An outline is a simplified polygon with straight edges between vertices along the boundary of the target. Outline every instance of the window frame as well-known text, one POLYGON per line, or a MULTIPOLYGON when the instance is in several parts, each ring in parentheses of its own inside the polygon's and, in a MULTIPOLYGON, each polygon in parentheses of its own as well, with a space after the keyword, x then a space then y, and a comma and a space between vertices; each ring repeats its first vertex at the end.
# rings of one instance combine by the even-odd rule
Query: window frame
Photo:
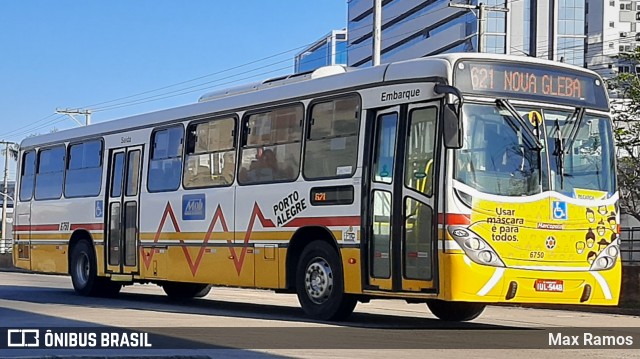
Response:
POLYGON ((35 199, 35 183, 37 171, 37 165, 38 159, 37 152, 38 152, 35 148, 22 152, 20 171, 20 184, 16 190, 17 194, 18 192, 17 199, 13 202, 29 202, 35 199), (33 168, 33 179, 31 183, 31 196, 27 199, 22 199, 22 189, 24 179, 25 165, 25 157, 30 153, 34 153, 33 168))
MULTIPOLYGON (((362 102, 362 95, 358 92, 345 93, 337 94, 326 97, 312 99, 308 104, 304 121, 305 122, 304 127, 302 151, 300 165, 300 172, 304 180, 309 182, 333 179, 337 179, 352 178, 356 173, 358 166, 360 151, 360 140, 362 131, 363 117, 364 112, 362 102), (350 97, 354 97, 357 99, 359 108, 358 107, 357 130, 355 135, 356 141, 355 163, 350 174, 320 177, 310 178, 305 175, 304 170, 304 165, 306 161, 307 147, 307 142, 310 140, 312 127, 311 123, 313 110, 314 106, 324 103, 332 102, 338 100, 349 98, 350 97)), ((338 136, 333 138, 345 138, 351 136, 338 136)))
POLYGON ((406 123, 406 132, 404 135, 405 149, 405 153, 401 154, 404 158, 403 179, 402 177, 403 184, 403 188, 415 194, 423 196, 430 199, 434 196, 436 190, 435 185, 438 173, 435 166, 438 161, 439 147, 438 138, 439 140, 440 123, 443 117, 441 113, 442 108, 434 104, 428 104, 425 106, 419 107, 417 106, 410 109, 407 114, 406 123), (407 152, 410 133, 412 122, 412 116, 414 112, 422 110, 427 110, 430 109, 435 109, 435 119, 434 124, 435 130, 433 138, 433 154, 432 163, 433 169, 431 172, 431 177, 425 177, 425 180, 430 180, 431 184, 430 193, 425 193, 420 191, 407 185, 407 177, 405 171, 407 171, 407 152))
MULTIPOLYGON (((302 170, 302 159, 304 139, 306 111, 307 113, 309 107, 300 101, 296 101, 279 105, 259 108, 244 113, 240 125, 240 132, 239 141, 237 148, 236 183, 240 186, 249 186, 276 183, 288 183, 295 182, 300 178, 302 170), (299 106, 302 110, 302 115, 300 127, 300 137, 298 143, 300 144, 297 171, 297 175, 292 179, 272 181, 259 181, 247 183, 243 183, 240 179, 240 174, 243 152, 245 149, 249 149, 262 147, 266 147, 265 145, 253 146, 248 146, 246 145, 249 133, 249 128, 248 124, 249 118, 253 115, 269 112, 284 108, 293 108, 299 106)), ((287 142, 278 144, 286 144, 295 143, 297 142, 287 142)), ((277 144, 271 144, 267 146, 273 146, 277 144)))
MULTIPOLYGON (((211 117, 207 117, 191 121, 186 124, 183 148, 183 165, 181 178, 182 188, 185 190, 194 190, 206 188, 231 187, 236 182, 237 182, 239 170, 239 148, 238 141, 241 136, 239 136, 241 131, 238 125, 241 121, 237 113, 234 112, 226 115, 218 115, 211 117), (233 133, 233 150, 235 154, 235 161, 233 170, 234 178, 232 182, 227 184, 207 185, 201 186, 187 187, 184 182, 184 178, 187 168, 184 164, 187 162, 187 158, 189 155, 187 152, 187 145, 189 133, 189 128, 192 126, 196 126, 200 124, 223 120, 232 118, 234 122, 233 133)), ((232 151, 227 149, 227 151, 206 152, 202 154, 218 153, 232 151)))
POLYGON ((66 147, 65 160, 65 166, 63 182, 63 194, 64 198, 89 198, 100 197, 102 190, 103 181, 104 173, 104 158, 105 148, 104 139, 101 137, 79 141, 69 142, 66 147), (67 182, 67 172, 69 171, 71 147, 76 145, 83 144, 88 142, 99 142, 101 147, 100 158, 100 165, 97 167, 84 167, 79 169, 79 170, 91 168, 100 168, 100 179, 99 190, 96 195, 80 195, 68 196, 66 192, 67 182))
POLYGON ((67 155, 67 147, 66 143, 62 143, 44 147, 38 148, 36 159, 36 163, 33 194, 33 199, 37 201, 57 200, 61 199, 64 195, 64 186, 66 177, 67 155), (62 169, 62 178, 60 196, 56 197, 46 198, 37 198, 36 194, 37 188, 38 177, 41 157, 41 152, 54 149, 60 147, 63 149, 64 156, 63 161, 64 161, 62 169))
MULTIPOLYGON (((156 133, 173 128, 180 128, 182 131, 182 150, 180 155, 175 157, 169 157, 172 158, 179 158, 181 162, 181 167, 184 167, 185 141, 184 142, 186 133, 184 123, 181 119, 179 122, 153 128, 149 137, 149 154, 147 164, 147 172, 146 170, 147 177, 145 178, 147 193, 157 193, 174 192, 179 190, 184 189, 182 183, 182 168, 180 171, 180 179, 177 187, 173 189, 153 190, 149 189, 149 180, 151 173, 151 164, 153 160, 154 162, 153 156, 155 148, 154 147, 154 141, 156 133)), ((127 159, 125 155, 125 164, 127 159)))

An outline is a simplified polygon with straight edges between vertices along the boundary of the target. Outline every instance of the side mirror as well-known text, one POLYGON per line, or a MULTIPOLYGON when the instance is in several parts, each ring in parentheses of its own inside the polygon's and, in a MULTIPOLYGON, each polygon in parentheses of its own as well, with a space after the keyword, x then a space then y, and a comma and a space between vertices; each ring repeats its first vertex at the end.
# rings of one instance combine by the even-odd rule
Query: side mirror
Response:
POLYGON ((452 149, 460 149, 463 145, 463 132, 461 114, 463 102, 463 97, 460 91, 456 87, 443 84, 436 84, 434 87, 434 92, 440 94, 447 94, 455 96, 458 100, 458 104, 445 104, 442 111, 443 115, 442 122, 443 126, 444 142, 445 148, 452 149))
POLYGON ((445 148, 452 149, 460 149, 463 145, 463 139, 462 122, 457 111, 457 106, 453 104, 446 104, 443 108, 443 122, 442 120, 443 128, 444 142, 445 148))

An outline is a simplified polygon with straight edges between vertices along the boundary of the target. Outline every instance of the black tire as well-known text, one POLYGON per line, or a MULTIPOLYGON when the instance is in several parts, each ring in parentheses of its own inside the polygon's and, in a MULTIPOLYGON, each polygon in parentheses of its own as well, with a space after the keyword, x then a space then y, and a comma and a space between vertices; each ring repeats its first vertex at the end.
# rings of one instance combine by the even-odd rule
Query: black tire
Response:
POLYGON ((87 241, 82 240, 75 245, 72 250, 69 270, 75 292, 84 296, 90 296, 95 295, 97 286, 97 268, 95 254, 87 241))
POLYGON ((182 300, 196 298, 201 298, 205 296, 209 293, 211 289, 211 285, 205 284, 189 283, 169 282, 165 282, 161 284, 164 291, 170 299, 175 300, 182 300))
POLYGON ((122 287, 121 283, 112 282, 109 278, 97 276, 97 267, 95 253, 90 243, 85 240, 81 240, 72 248, 69 270, 75 292, 84 296, 113 297, 117 296, 122 287))
POLYGON ((315 241, 308 244, 302 252, 296 271, 296 288, 298 299, 305 313, 309 316, 316 319, 337 321, 346 319, 351 315, 357 303, 357 297, 344 293, 344 285, 342 268, 338 254, 332 246, 322 241, 315 241))
POLYGON ((432 300, 427 300, 427 305, 431 312, 440 319, 446 321, 454 321, 459 322, 472 320, 478 317, 485 309, 486 305, 482 303, 464 302, 455 302, 431 299, 432 300))

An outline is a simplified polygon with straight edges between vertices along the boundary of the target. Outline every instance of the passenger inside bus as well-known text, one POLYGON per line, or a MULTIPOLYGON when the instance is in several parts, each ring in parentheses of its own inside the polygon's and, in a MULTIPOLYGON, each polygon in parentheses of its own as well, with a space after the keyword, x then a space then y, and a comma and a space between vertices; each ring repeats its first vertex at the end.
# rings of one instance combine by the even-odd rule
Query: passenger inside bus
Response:
POLYGON ((248 170, 243 169, 242 167, 239 175, 242 181, 251 182, 267 182, 279 179, 278 172, 278 163, 274 152, 270 149, 265 149, 256 153, 256 160, 252 161, 248 170))

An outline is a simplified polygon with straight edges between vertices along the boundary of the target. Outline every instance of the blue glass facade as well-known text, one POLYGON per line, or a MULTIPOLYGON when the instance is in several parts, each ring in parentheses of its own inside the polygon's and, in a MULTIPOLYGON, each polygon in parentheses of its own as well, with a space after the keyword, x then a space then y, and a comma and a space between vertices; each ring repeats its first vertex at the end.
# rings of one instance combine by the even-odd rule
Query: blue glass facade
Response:
POLYGON ((300 53, 295 58, 295 72, 298 73, 312 71, 324 66, 338 64, 346 64, 347 58, 347 36, 343 29, 342 31, 334 31, 327 36, 300 53))
MULTIPOLYGON (((485 33, 484 42, 485 40, 484 52, 491 53, 502 54, 506 54, 506 13, 497 11, 488 11, 486 14, 485 33)), ((486 0, 484 1, 480 1, 491 7, 506 8, 506 0, 486 0)))
POLYGON ((531 4, 531 0, 523 0, 524 11, 523 22, 523 46, 522 51, 526 54, 531 54, 531 10, 532 12, 531 4))
MULTIPOLYGON (((586 0, 484 0, 454 1, 463 4, 478 5, 483 4, 487 6, 483 23, 478 20, 478 10, 457 9, 449 7, 449 0, 384 0, 382 12, 382 62, 396 61, 459 50, 470 52, 478 51, 479 22, 484 24, 483 52, 502 54, 508 53, 538 56, 581 66, 585 66, 586 50, 586 0), (510 9, 508 13, 490 8, 510 9)), ((349 66, 369 66, 371 62, 372 43, 371 34, 373 0, 350 0, 349 4, 348 25, 349 36, 348 61, 349 66)))
POLYGON ((563 59, 567 63, 582 66, 585 64, 585 0, 559 0, 558 7, 559 11, 557 25, 557 54, 556 58, 559 60, 563 59))

